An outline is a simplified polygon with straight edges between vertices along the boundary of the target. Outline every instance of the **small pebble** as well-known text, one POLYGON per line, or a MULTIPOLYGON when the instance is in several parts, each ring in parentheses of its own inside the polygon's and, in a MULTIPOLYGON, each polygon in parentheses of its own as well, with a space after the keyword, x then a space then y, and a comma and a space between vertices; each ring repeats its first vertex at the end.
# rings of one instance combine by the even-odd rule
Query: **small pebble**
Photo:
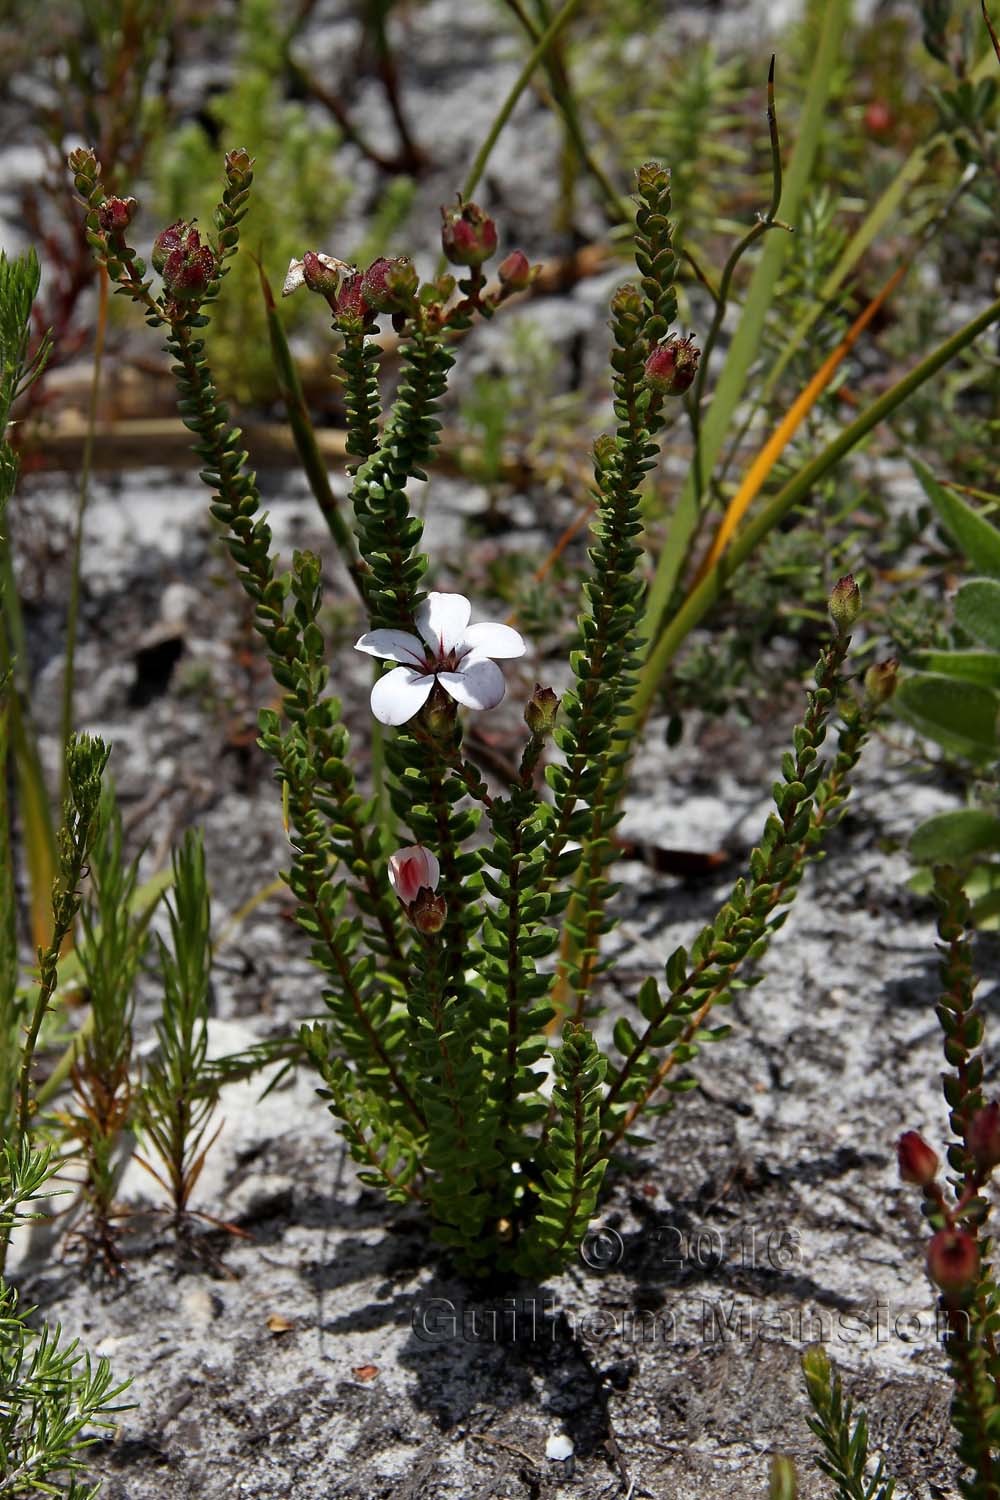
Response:
POLYGON ((559 1433, 549 1436, 546 1445, 546 1456, 549 1460, 564 1461, 572 1456, 574 1452, 574 1445, 571 1439, 563 1433, 559 1433))

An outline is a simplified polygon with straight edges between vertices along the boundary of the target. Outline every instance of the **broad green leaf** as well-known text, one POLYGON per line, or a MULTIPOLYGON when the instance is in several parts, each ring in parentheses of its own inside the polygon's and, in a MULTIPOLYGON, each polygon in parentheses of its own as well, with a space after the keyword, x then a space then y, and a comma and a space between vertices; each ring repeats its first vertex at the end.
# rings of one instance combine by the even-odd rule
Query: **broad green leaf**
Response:
POLYGON ((983 645, 1000 653, 1000 583, 992 579, 975 579, 963 585, 955 599, 955 616, 958 623, 968 634, 983 645))
POLYGON ((995 577, 1000 576, 1000 530, 980 515, 963 500, 940 484, 929 470, 917 459, 911 458, 912 467, 945 528, 975 568, 995 577))
POLYGON ((1000 688, 1000 653, 989 651, 925 651, 914 654, 914 664, 924 671, 977 683, 987 687, 1000 688))
POLYGON ((1000 848, 1000 818, 984 810, 968 808, 940 814, 930 818, 915 830, 909 842, 909 849, 913 858, 922 863, 947 863, 963 860, 973 855, 1000 848))
POLYGON ((914 673, 902 681, 893 701, 896 711, 921 732, 932 738, 948 751, 975 759, 996 754, 997 748, 997 714, 1000 703, 997 694, 978 684, 935 674, 914 673))

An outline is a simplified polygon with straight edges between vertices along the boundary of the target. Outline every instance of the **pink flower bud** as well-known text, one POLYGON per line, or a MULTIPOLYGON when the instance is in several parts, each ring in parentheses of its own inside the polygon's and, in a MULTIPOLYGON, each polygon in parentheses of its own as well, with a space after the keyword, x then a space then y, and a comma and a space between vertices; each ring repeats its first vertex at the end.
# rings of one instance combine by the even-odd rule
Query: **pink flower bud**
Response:
POLYGON ((536 273, 522 250, 516 250, 508 254, 497 269, 497 274, 502 286, 512 291, 518 291, 526 289, 534 279, 536 273))
POLYGON ((969 1124, 966 1143, 978 1167, 984 1171, 1000 1165, 1000 1102, 993 1101, 976 1112, 969 1124))
POLYGON ((415 902, 420 891, 425 889, 431 893, 435 892, 440 876, 440 867, 437 859, 431 851, 420 844, 399 849, 388 861, 388 871, 390 882, 399 899, 408 907, 415 902))
POLYGON ((828 599, 828 610, 839 634, 846 634, 856 622, 861 612, 862 604, 861 592, 852 574, 842 576, 835 585, 828 599))
POLYGON ((209 245, 202 244, 198 229, 190 228, 181 244, 167 255, 162 272, 164 284, 167 291, 175 300, 197 302, 203 297, 209 285, 218 275, 218 264, 215 253, 209 245))
POLYGON ((480 265, 495 253, 498 242, 497 230, 494 221, 474 203, 464 203, 459 199, 458 206, 454 208, 442 207, 442 247, 447 260, 452 264, 474 267, 480 265))
POLYGON ((693 334, 680 341, 673 335, 653 348, 646 361, 644 372, 646 384, 659 395, 676 396, 684 394, 691 386, 696 376, 700 359, 700 351, 693 341, 693 334))
POLYGON ((108 233, 122 233, 130 224, 138 207, 136 199, 131 197, 123 198, 115 196, 105 199, 98 209, 98 216, 101 227, 108 233))
POLYGON ((162 231, 155 240, 152 248, 151 257, 152 265, 157 272, 162 274, 169 256, 172 252, 181 247, 189 231, 190 225, 179 219, 162 231))
POLYGON ((916 1131, 908 1131, 901 1136, 897 1145, 899 1171, 902 1181, 923 1187, 927 1187, 935 1180, 939 1165, 939 1159, 936 1153, 928 1146, 916 1131))
POLYGON ((979 1273, 979 1252, 976 1242, 969 1233, 961 1229, 945 1228, 935 1233, 928 1244, 927 1255, 927 1271, 930 1278, 944 1293, 955 1294, 968 1290, 977 1282, 979 1273))

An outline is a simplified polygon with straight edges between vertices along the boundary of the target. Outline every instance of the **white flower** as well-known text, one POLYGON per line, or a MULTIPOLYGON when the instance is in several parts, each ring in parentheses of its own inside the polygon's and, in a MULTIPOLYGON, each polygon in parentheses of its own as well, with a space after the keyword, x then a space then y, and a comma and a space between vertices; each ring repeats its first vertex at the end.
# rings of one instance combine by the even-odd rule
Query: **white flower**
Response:
POLYGON ((414 716, 423 707, 436 681, 458 704, 482 711, 498 705, 506 693, 504 677, 492 658, 514 658, 525 654, 526 645, 518 632, 500 622, 469 625, 472 604, 461 594, 431 592, 418 609, 414 618, 420 636, 396 629, 378 629, 361 636, 355 648, 376 657, 403 663, 377 681, 370 696, 373 715, 385 725, 400 725, 414 716))

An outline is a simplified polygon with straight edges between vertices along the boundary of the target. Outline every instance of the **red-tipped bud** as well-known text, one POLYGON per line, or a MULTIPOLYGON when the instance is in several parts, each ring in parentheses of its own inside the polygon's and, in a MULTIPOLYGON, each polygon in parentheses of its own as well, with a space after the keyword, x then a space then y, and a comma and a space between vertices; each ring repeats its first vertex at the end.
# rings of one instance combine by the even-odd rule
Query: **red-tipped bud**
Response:
POLYGON ((976 1284, 979 1274, 979 1252, 976 1242, 968 1232, 960 1229, 945 1228, 935 1233, 928 1244, 927 1255, 927 1271, 930 1278, 945 1294, 956 1294, 966 1291, 976 1284))
POLYGON ((524 710, 524 718, 532 734, 539 737, 550 734, 554 726, 560 701, 554 690, 549 687, 536 684, 535 689, 524 710))
POLYGON ((901 1136, 897 1144, 897 1151, 899 1171, 902 1181, 924 1187, 930 1186, 935 1180, 939 1165, 939 1158, 916 1131, 908 1131, 901 1136))
POLYGON ((137 200, 133 198, 109 197, 99 206, 98 215, 101 227, 105 232, 120 234, 130 225, 138 207, 137 200))
POLYGON ((852 575, 848 574, 840 578, 833 588, 828 600, 828 610, 839 634, 844 635, 852 628, 861 613, 862 605, 862 598, 860 589, 852 575))
POLYGON ((697 373, 701 353, 693 341, 693 334, 680 341, 673 335, 653 348, 646 361, 644 370, 645 384, 662 396, 676 396, 684 394, 691 386, 697 373))
POLYGON ((499 241, 495 222, 474 203, 463 203, 460 198, 456 208, 442 207, 442 247, 447 260, 452 264, 474 267, 480 265, 495 253, 499 241))
POLYGON ((514 292, 526 289, 535 278, 536 272, 522 250, 515 250, 506 256, 497 269, 498 278, 504 288, 514 292))
POLYGON ((993 1101, 976 1112, 969 1124, 966 1143, 979 1169, 986 1171, 1000 1165, 1000 1102, 993 1101))
POLYGON ((885 661, 873 664, 866 672, 864 678, 864 687, 869 703, 874 706, 882 705, 893 696, 897 688, 899 663, 896 658, 890 658, 885 661))
POLYGON ((190 225, 179 219, 162 231, 154 241, 151 254, 151 261, 154 269, 162 275, 169 255, 182 246, 190 230, 190 225))
POLYGON ((202 244, 199 232, 192 227, 187 233, 181 245, 169 252, 163 266, 162 274, 165 288, 174 300, 197 302, 203 297, 209 285, 218 275, 218 264, 214 251, 206 244, 202 244))

